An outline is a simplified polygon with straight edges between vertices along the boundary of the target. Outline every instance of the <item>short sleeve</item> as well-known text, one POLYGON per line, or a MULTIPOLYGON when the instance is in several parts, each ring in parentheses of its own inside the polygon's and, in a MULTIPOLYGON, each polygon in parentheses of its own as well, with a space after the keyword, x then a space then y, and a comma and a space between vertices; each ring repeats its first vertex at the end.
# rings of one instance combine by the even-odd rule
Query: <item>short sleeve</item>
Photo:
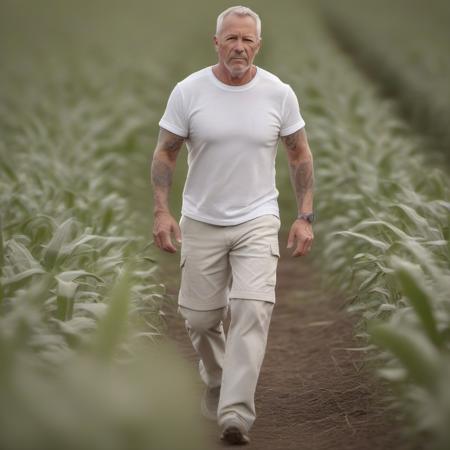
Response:
POLYGON ((171 93, 169 97, 165 111, 159 123, 159 126, 173 133, 182 137, 187 137, 189 133, 189 129, 186 117, 187 115, 184 107, 183 96, 179 85, 177 84, 171 93))
POLYGON ((283 104, 282 110, 281 121, 280 136, 286 136, 291 134, 304 127, 305 126, 305 122, 301 115, 298 100, 295 93, 292 88, 287 84, 287 92, 283 104))

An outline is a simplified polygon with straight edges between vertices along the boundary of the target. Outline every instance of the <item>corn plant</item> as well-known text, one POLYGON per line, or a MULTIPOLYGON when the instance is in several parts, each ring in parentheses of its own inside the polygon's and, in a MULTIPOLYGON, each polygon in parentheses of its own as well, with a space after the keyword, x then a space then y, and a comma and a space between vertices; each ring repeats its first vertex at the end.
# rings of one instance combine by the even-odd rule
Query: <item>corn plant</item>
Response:
MULTIPOLYGON (((414 132, 399 114, 393 101, 380 98, 375 87, 355 71, 348 58, 329 42, 327 31, 319 17, 304 11, 305 22, 301 30, 283 16, 273 16, 271 20, 293 31, 291 40, 271 49, 276 57, 271 60, 298 93, 316 166, 316 190, 315 199, 318 221, 314 228, 316 242, 311 256, 326 276, 327 285, 334 290, 338 289, 348 297, 348 308, 360 316, 356 331, 367 354, 367 361, 393 383, 392 405, 404 413, 405 429, 412 440, 416 436, 426 441, 429 448, 443 449, 449 446, 448 424, 450 419, 449 383, 450 347, 449 285, 450 235, 450 186, 443 167, 434 166, 426 159, 433 148, 433 142, 414 132), (297 59, 287 64, 280 55, 295 54, 297 59), (305 42, 305 49, 298 51, 295 42, 305 42)), ((294 205, 288 184, 280 184, 283 205, 294 205)), ((278 170, 279 175, 287 172, 283 163, 278 170)))
POLYGON ((450 141, 448 126, 450 115, 448 100, 450 93, 448 79, 450 68, 448 57, 449 44, 448 21, 450 17, 448 2, 437 0, 425 4, 419 1, 375 2, 371 1, 363 3, 351 0, 340 3, 338 8, 335 3, 326 0, 321 2, 323 14, 335 38, 356 57, 359 64, 380 79, 382 89, 389 94, 394 93, 398 96, 403 110, 416 126, 438 136, 437 146, 447 154, 450 141))
POLYGON ((149 50, 147 43, 165 30, 156 13, 137 0, 134 8, 123 10, 118 3, 100 1, 66 5, 67 10, 53 0, 27 5, 21 13, 13 2, 3 2, 0 20, 0 52, 4 69, 0 75, 0 324, 0 380, 0 447, 17 449, 88 448, 123 449, 204 448, 204 437, 193 405, 195 388, 189 369, 161 342, 164 329, 161 307, 165 297, 149 235, 139 234, 146 226, 145 212, 136 209, 134 198, 142 187, 135 173, 144 167, 155 131, 148 129, 159 113, 160 89, 168 85, 171 53, 157 45, 149 50), (116 32, 128 23, 127 41, 116 32), (142 57, 128 53, 130 44, 142 57), (155 23, 148 27, 149 11, 155 23), (172 426, 181 432, 175 436, 172 426))
POLYGON ((205 440, 200 424, 200 418, 188 408, 179 408, 179 404, 188 405, 194 401, 193 375, 169 347, 150 345, 143 339, 135 340, 138 328, 132 326, 128 312, 132 307, 130 286, 133 282, 133 271, 125 269, 119 276, 111 291, 107 305, 98 320, 78 317, 78 321, 61 322, 45 316, 45 295, 51 283, 51 276, 45 276, 29 288, 22 290, 21 294, 0 319, 0 355, 2 362, 0 369, 0 446, 4 448, 25 449, 56 449, 62 447, 77 450, 90 447, 101 449, 203 449, 205 440), (75 351, 66 335, 83 337, 83 342, 75 351), (54 333, 53 324, 60 324, 62 333, 54 333), (177 434, 171 432, 173 426, 178 430, 177 434))
MULTIPOLYGON (((0 416, 2 447, 30 449, 73 448, 203 448, 191 404, 189 374, 165 352, 148 351, 148 344, 164 330, 159 315, 164 288, 158 283, 153 251, 148 242, 149 223, 141 217, 150 211, 146 178, 149 153, 156 139, 156 126, 171 87, 195 68, 208 65, 214 55, 208 44, 217 13, 200 1, 193 5, 180 2, 156 9, 147 3, 136 0, 125 11, 118 2, 79 2, 77 8, 49 0, 29 5, 23 13, 7 2, 0 20, 0 53, 7 63, 0 75, 0 201, 1 205, 0 262, 0 357, 0 416), (187 20, 195 6, 202 10, 202 20, 212 24, 204 33, 187 20), (174 438, 174 427, 187 439, 181 443, 174 438), (177 34, 166 23, 179 23, 177 34), (193 50, 192 42, 205 42, 193 50)), ((357 334, 378 351, 376 360, 381 374, 399 385, 398 405, 402 405, 416 434, 426 434, 433 449, 448 445, 448 327, 449 185, 440 168, 429 167, 425 155, 431 143, 415 133, 397 114, 394 103, 379 98, 375 89, 333 45, 319 16, 309 4, 287 1, 282 9, 267 2, 258 3, 258 11, 270 26, 263 27, 264 43, 258 63, 291 84, 298 94, 316 164, 316 206, 318 214, 314 259, 328 277, 329 283, 349 296, 349 306, 362 314, 357 334)), ((296 210, 284 157, 279 158, 277 169, 283 223, 289 225, 296 210)))

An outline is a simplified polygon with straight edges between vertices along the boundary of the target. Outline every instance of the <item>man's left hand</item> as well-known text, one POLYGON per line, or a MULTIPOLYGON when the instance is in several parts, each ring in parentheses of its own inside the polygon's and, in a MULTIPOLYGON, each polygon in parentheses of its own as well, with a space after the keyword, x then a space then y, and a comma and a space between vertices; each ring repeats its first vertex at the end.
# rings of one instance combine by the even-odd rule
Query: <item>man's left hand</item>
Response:
POLYGON ((311 248, 314 237, 311 224, 305 220, 301 219, 297 219, 291 227, 288 238, 287 248, 291 248, 296 241, 296 247, 292 254, 293 257, 304 256, 308 254, 311 248))

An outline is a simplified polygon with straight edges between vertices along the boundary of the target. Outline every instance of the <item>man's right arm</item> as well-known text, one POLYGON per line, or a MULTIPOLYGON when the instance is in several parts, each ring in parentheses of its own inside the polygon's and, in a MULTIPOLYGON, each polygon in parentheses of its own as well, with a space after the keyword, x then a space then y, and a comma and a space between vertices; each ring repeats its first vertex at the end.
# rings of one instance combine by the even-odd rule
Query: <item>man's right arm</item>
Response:
POLYGON ((171 239, 172 233, 178 242, 181 242, 181 232, 178 223, 170 213, 169 204, 169 194, 177 157, 185 139, 162 128, 161 127, 156 148, 154 152, 151 167, 151 182, 153 189, 153 197, 154 201, 153 212, 154 217, 153 234, 155 244, 161 249, 172 253, 176 252, 176 248, 173 244, 171 239))

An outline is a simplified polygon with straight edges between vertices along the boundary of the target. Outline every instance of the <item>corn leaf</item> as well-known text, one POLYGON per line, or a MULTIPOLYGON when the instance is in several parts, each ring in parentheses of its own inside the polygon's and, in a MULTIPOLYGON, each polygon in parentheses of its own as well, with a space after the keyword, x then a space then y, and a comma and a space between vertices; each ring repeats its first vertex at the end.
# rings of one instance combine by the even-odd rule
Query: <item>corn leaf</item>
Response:
POLYGON ((20 273, 15 274, 11 276, 6 277, 2 279, 2 282, 4 286, 8 286, 16 284, 21 284, 36 275, 43 274, 47 273, 40 267, 34 267, 36 268, 31 268, 20 273))
POLYGON ((391 351, 398 359, 407 371, 410 378, 422 386, 431 391, 434 389, 439 372, 439 364, 440 356, 435 347, 422 335, 416 330, 412 330, 404 328, 400 329, 388 324, 380 324, 369 327, 369 333, 376 344, 391 351))
POLYGON ((58 279, 67 282, 73 281, 77 280, 81 278, 86 278, 90 277, 95 279, 97 281, 104 283, 104 279, 100 277, 93 273, 82 270, 74 270, 70 271, 67 271, 59 273, 56 277, 58 279))
POLYGON ((58 227, 49 243, 44 247, 43 262, 46 268, 50 269, 54 267, 56 263, 65 242, 69 240, 73 232, 74 227, 76 223, 73 218, 69 218, 58 227))
POLYGON ((64 321, 70 320, 72 318, 73 310, 73 305, 77 289, 79 285, 71 281, 64 281, 58 278, 57 289, 57 307, 56 316, 59 320, 64 321))
POLYGON ((129 270, 125 269, 118 278, 112 290, 111 296, 106 313, 103 318, 99 321, 98 328, 94 343, 94 348, 98 355, 106 359, 111 359, 119 346, 126 331, 128 319, 128 314, 130 299, 130 274, 129 270))
POLYGON ((396 267, 396 274, 400 283, 403 292, 410 302, 422 323, 423 327, 429 338, 436 346, 441 347, 443 344, 443 336, 439 333, 432 309, 432 304, 433 300, 432 295, 423 282, 423 273, 414 265, 397 257, 393 257, 393 266, 396 267))
POLYGON ((334 232, 329 235, 339 235, 352 237, 363 240, 370 244, 372 246, 384 252, 388 249, 389 245, 389 244, 379 240, 363 234, 350 231, 337 231, 339 232, 334 232))

